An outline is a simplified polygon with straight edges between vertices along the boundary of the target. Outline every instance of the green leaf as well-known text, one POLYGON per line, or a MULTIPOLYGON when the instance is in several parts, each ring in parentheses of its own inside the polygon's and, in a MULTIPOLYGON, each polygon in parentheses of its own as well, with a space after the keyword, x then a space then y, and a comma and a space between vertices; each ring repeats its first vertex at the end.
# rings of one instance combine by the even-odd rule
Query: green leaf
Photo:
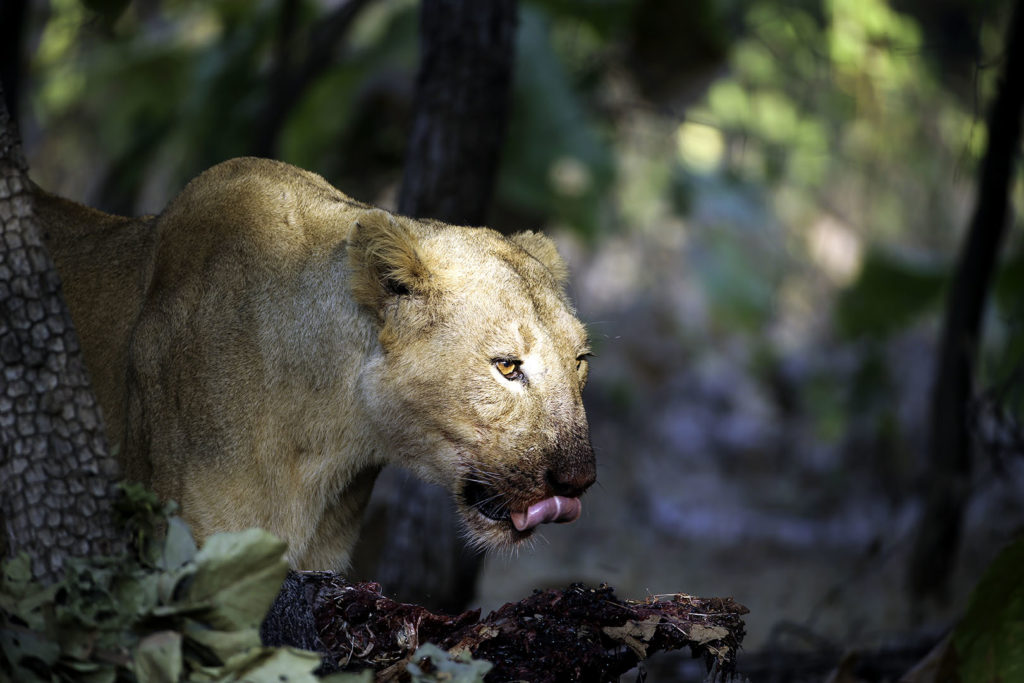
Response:
POLYGON ((253 648, 258 648, 261 644, 258 629, 244 629, 236 631, 222 631, 211 629, 202 624, 191 619, 187 619, 183 630, 186 637, 217 657, 221 662, 225 662, 235 655, 245 652, 253 648))
POLYGON ((115 683, 118 673, 113 664, 107 663, 84 662, 70 661, 65 659, 60 662, 60 668, 74 671, 74 675, 70 677, 75 683, 115 683))
POLYGON ((0 588, 3 592, 14 595, 23 593, 31 582, 32 576, 31 560, 27 553, 21 552, 16 556, 2 563, 2 582, 0 588))
POLYGON ((134 482, 122 482, 119 486, 123 494, 115 501, 115 509, 134 538, 134 544, 144 564, 158 567, 165 544, 165 539, 162 530, 168 523, 168 519, 178 508, 173 502, 163 503, 156 494, 142 485, 134 482))
POLYGON ((181 612, 191 612, 195 605, 185 604, 180 596, 187 594, 186 587, 191 583, 197 570, 194 560, 174 571, 160 572, 156 574, 156 587, 159 605, 152 611, 158 616, 164 616, 181 612))
POLYGON ((187 590, 186 604, 205 605, 209 609, 208 622, 215 628, 233 630, 258 627, 278 592, 288 569, 284 556, 286 545, 268 532, 258 529, 249 529, 238 533, 221 533, 211 536, 196 556, 196 572, 187 590))
POLYGON ((180 633, 173 631, 162 631, 152 634, 141 640, 134 654, 134 671, 139 683, 175 683, 180 680, 183 668, 182 653, 182 637, 180 633))
POLYGON ((157 564, 160 569, 169 570, 176 570, 191 560, 196 556, 197 548, 188 525, 179 517, 174 516, 168 519, 168 525, 162 553, 157 564))
POLYGON ((17 616, 30 628, 37 631, 44 630, 46 621, 45 607, 52 603, 57 587, 56 585, 46 587, 31 581, 31 562, 27 554, 22 553, 0 564, 0 610, 17 616))
POLYGON ((64 624, 57 634, 59 646, 64 656, 81 661, 89 660, 100 634, 97 629, 88 627, 78 623, 64 624))
POLYGON ((991 564, 972 593, 965 615, 954 631, 953 642, 959 663, 960 678, 965 683, 987 683, 999 681, 1024 681, 1024 555, 1024 537, 1005 548, 991 564))
POLYGON ((222 674, 231 674, 229 680, 237 680, 249 683, 280 683, 284 681, 291 683, 319 683, 313 672, 321 663, 320 656, 315 653, 289 648, 257 648, 231 658, 223 667, 222 674))
POLYGON ((26 628, 4 624, 0 631, 0 652, 14 670, 14 680, 25 681, 48 680, 50 678, 39 678, 35 672, 48 671, 55 664, 60 656, 60 648, 56 643, 26 628))
POLYGON ((904 328, 923 313, 936 307, 948 280, 946 268, 913 263, 909 260, 878 250, 872 250, 866 257, 861 274, 851 287, 842 292, 837 303, 836 316, 839 330, 848 337, 868 336, 885 337, 904 328))
POLYGON ((112 588, 111 594, 119 612, 136 617, 140 617, 149 613, 158 603, 158 597, 157 588, 159 575, 152 573, 146 574, 137 572, 132 575, 120 578, 112 588))

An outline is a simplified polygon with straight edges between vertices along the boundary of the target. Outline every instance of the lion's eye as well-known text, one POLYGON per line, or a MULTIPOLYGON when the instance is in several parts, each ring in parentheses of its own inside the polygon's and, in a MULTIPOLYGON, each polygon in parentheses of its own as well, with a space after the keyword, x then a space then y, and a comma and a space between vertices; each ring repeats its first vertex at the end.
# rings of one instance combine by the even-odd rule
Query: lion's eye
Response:
POLYGON ((512 359, 497 359, 493 361, 495 367, 503 377, 511 381, 523 379, 523 374, 520 369, 521 361, 512 359))

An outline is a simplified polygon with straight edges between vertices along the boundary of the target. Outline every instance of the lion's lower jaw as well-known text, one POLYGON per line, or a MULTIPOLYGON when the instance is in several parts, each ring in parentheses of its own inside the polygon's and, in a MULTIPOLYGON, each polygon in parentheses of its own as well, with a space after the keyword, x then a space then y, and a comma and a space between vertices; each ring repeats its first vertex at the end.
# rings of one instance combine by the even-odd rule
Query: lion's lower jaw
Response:
POLYGON ((499 521, 494 520, 485 516, 475 509, 470 507, 464 507, 459 505, 459 514, 464 537, 470 547, 479 552, 487 552, 491 551, 506 552, 514 549, 530 539, 533 533, 533 529, 523 532, 519 531, 515 528, 510 519, 499 521))

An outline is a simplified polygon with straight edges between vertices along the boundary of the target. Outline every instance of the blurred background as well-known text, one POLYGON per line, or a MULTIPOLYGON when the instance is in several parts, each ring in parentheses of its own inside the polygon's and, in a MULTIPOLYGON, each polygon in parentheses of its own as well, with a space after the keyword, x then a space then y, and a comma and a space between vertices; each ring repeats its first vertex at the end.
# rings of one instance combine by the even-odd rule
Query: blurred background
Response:
MULTIPOLYGON (((961 532, 942 551, 951 571, 941 590, 922 590, 907 577, 930 475, 927 432, 941 321, 951 274, 971 217, 1012 3, 1000 0, 522 0, 519 4, 509 116, 488 223, 502 230, 543 229, 556 238, 573 271, 572 294, 596 346, 586 398, 600 474, 578 524, 545 528, 532 548, 485 558, 472 603, 490 610, 533 590, 579 581, 612 584, 623 598, 678 592, 733 597, 750 608, 746 649, 839 654, 850 647, 899 649, 934 642, 960 613, 976 580, 1003 544, 1024 528, 1024 237, 1024 183, 1019 172, 1011 185, 1010 222, 983 320, 970 416, 974 447, 961 532)), ((318 172, 349 195, 393 210, 397 205, 419 64, 418 3, 412 0, 94 0, 6 1, 4 86, 19 121, 33 178, 49 190, 112 212, 157 213, 187 180, 215 162, 245 154, 272 156, 318 172)))

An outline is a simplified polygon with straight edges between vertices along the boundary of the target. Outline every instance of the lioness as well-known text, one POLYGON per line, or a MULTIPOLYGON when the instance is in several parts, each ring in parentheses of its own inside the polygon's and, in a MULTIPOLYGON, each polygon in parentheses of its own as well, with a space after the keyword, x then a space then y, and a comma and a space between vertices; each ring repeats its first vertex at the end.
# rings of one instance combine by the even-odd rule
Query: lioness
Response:
POLYGON ((540 523, 572 521, 580 515, 579 497, 595 480, 595 463, 580 395, 587 378, 589 341, 563 289, 568 271, 548 238, 528 231, 507 238, 494 231, 404 218, 352 200, 315 174, 278 162, 244 157, 223 163, 198 176, 158 216, 133 219, 111 216, 44 193, 36 202, 45 240, 54 257, 107 425, 126 476, 148 484, 164 497, 177 500, 199 540, 214 532, 260 526, 288 542, 290 564, 299 569, 341 569, 346 566, 374 480, 384 463, 402 465, 451 490, 470 537, 481 546, 507 546, 527 538, 540 523))

